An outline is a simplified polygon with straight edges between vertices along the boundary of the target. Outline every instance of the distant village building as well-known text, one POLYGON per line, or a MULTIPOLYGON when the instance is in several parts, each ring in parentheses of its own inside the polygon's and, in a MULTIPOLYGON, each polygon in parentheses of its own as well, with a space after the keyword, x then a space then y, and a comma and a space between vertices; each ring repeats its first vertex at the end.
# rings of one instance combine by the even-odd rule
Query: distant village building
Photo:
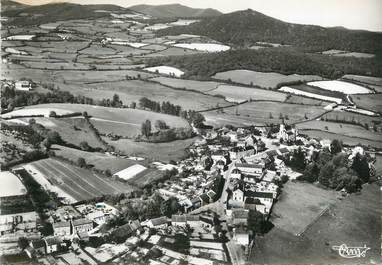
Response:
POLYGON ((89 232, 90 231, 93 229, 93 221, 89 220, 85 218, 80 218, 82 219, 73 220, 72 223, 73 229, 73 233, 89 232))
POLYGON ((166 216, 162 216, 157 218, 151 219, 146 223, 147 227, 151 228, 155 228, 157 229, 162 228, 166 228, 168 224, 168 218, 166 216))
POLYGON ((63 221, 65 222, 61 222, 53 223, 52 225, 55 237, 56 236, 67 236, 71 235, 71 222, 69 221, 63 221))
POLYGON ((30 82, 26 80, 21 80, 23 81, 16 81, 15 84, 15 89, 17 90, 24 91, 28 91, 32 90, 32 86, 31 82, 30 82))

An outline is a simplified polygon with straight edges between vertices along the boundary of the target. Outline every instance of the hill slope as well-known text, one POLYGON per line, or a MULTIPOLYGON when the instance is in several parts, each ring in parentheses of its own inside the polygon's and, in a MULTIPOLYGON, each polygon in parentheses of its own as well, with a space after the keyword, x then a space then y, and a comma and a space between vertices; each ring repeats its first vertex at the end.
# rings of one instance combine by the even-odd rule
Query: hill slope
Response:
POLYGON ((183 33, 207 36, 224 43, 247 47, 253 45, 257 42, 268 42, 294 45, 295 46, 307 47, 311 49, 322 50, 336 49, 353 51, 368 52, 375 52, 382 49, 382 33, 377 33, 365 31, 348 30, 343 28, 326 28, 318 26, 294 24, 281 21, 252 10, 245 10, 222 15, 217 17, 207 18, 198 23, 194 23, 188 26, 181 26, 165 29, 158 32, 159 35, 174 35, 183 33))
POLYGON ((22 8, 12 9, 6 10, 3 14, 8 17, 12 17, 11 24, 18 25, 29 25, 45 23, 61 20, 79 19, 92 18, 97 18, 107 16, 110 14, 106 12, 95 12, 98 10, 102 10, 114 12, 133 13, 128 9, 124 8, 114 5, 83 5, 68 3, 53 3, 51 4, 42 5, 36 6, 26 6, 22 8))
POLYGON ((179 17, 209 17, 218 16, 222 14, 222 13, 214 9, 202 9, 192 8, 178 4, 171 4, 167 5, 160 5, 156 6, 152 5, 137 5, 128 8, 134 11, 138 12, 158 18, 179 17))
POLYGON ((24 5, 24 4, 9 0, 1 0, 1 11, 4 12, 4 11, 18 9, 27 7, 27 5, 24 5))

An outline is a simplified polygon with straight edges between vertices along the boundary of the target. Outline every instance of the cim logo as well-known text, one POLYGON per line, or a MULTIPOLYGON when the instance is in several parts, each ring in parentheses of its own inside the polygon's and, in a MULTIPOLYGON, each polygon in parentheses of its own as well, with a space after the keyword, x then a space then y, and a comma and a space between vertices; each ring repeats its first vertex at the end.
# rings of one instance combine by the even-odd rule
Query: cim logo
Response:
POLYGON ((344 258, 357 258, 366 257, 366 252, 371 249, 365 245, 362 247, 349 247, 345 244, 343 244, 339 246, 332 246, 333 250, 337 250, 339 255, 344 258))

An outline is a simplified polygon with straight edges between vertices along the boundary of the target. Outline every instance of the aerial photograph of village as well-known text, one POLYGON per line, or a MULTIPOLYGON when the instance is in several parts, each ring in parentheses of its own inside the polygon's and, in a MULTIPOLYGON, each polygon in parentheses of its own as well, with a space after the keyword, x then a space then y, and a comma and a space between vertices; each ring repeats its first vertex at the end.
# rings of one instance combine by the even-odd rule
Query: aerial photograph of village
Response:
POLYGON ((235 0, 62 0, 1 0, 1 21, 0 208, 0 265, 95 265, 118 264, 146 265, 357 264, 382 264, 381 250, 382 226, 382 1, 376 0, 235 0))

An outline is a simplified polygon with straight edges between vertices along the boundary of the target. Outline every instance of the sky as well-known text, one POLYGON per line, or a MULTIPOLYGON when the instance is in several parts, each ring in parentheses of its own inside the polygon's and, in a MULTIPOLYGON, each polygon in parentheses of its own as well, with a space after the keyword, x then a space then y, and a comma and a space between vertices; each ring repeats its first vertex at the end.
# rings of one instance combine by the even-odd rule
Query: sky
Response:
POLYGON ((251 8, 252 9, 273 17, 289 22, 303 24, 310 24, 319 25, 327 27, 336 26, 342 26, 351 29, 362 29, 374 31, 382 31, 382 0, 69 0, 65 1, 61 0, 16 0, 19 2, 35 5, 53 2, 70 2, 82 4, 114 4, 126 7, 139 4, 151 4, 156 5, 177 3, 191 7, 198 8, 214 8, 224 13, 251 8))

